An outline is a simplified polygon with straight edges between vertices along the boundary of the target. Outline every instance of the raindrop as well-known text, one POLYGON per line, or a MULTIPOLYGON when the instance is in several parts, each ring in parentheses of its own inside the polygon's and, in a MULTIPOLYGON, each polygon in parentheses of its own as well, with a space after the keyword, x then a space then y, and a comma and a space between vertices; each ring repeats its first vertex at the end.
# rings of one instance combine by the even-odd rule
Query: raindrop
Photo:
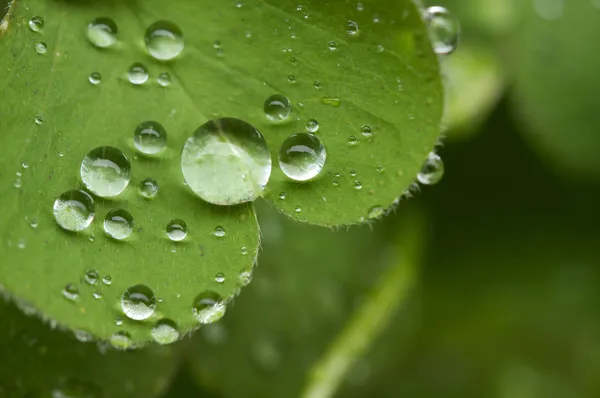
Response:
POLYGON ((157 81, 160 86, 163 87, 167 87, 171 85, 171 77, 169 73, 163 72, 157 77, 157 81))
POLYGON ((42 55, 46 53, 47 51, 47 47, 46 43, 42 42, 39 42, 35 44, 35 50, 37 54, 42 55))
POLYGON ((106 48, 112 46, 117 40, 117 33, 118 31, 116 23, 111 19, 107 17, 99 17, 90 22, 87 27, 86 34, 89 41, 95 46, 101 48, 106 48))
POLYGON ((40 115, 37 115, 34 120, 37 125, 42 125, 44 122, 44 117, 40 115))
POLYGON ((369 125, 366 124, 361 127, 361 134, 366 137, 371 137, 373 134, 372 127, 369 125))
POLYGON ((62 293, 65 298, 71 301, 76 300, 79 296, 79 289, 73 284, 67 284, 64 288, 62 293))
POLYGON ((295 208, 295 212, 298 213, 300 213, 302 210, 300 206, 296 206, 295 208))
POLYGON ((333 40, 329 42, 328 45, 329 50, 333 51, 337 49, 337 43, 333 40))
POLYGON ((101 299, 103 297, 101 292, 94 292, 92 295, 94 299, 101 299))
POLYGON ((433 185, 439 182, 442 178, 444 174, 444 165, 442 160, 440 156, 433 152, 432 151, 429 155, 417 177, 419 182, 425 185, 433 185))
POLYGON ((279 199, 284 200, 285 200, 287 195, 286 194, 285 192, 280 192, 279 197, 279 199))
POLYGON ((148 155, 153 155, 158 154, 164 151, 167 145, 167 134, 165 129, 160 123, 153 121, 145 121, 138 125, 134 133, 133 143, 137 150, 142 153, 148 155))
POLYGON ((80 170, 81 178, 85 186, 94 194, 101 197, 113 197, 118 195, 124 191, 130 182, 131 167, 128 158, 120 150, 113 147, 98 147, 89 152, 82 161, 80 170))
POLYGON ((101 83, 101 74, 97 72, 94 72, 90 74, 88 78, 89 82, 94 85, 97 85, 101 83))
POLYGON ((152 337, 158 344, 164 345, 171 344, 175 342, 179 339, 180 334, 177 327, 176 323, 174 321, 167 319, 162 319, 155 324, 151 331, 152 337))
POLYGON ((159 186, 156 180, 151 178, 147 178, 140 182, 139 188, 139 192, 141 196, 147 199, 151 199, 155 198, 159 190, 159 186))
POLYGON ((153 291, 148 287, 144 285, 135 285, 126 290, 121 297, 121 307, 124 314, 129 318, 135 320, 144 320, 150 317, 155 313, 156 303, 156 299, 153 291))
POLYGON ((216 237, 223 237, 227 234, 226 233, 225 229, 221 226, 217 226, 215 229, 214 234, 216 237))
POLYGON ((323 97, 321 100, 321 102, 325 105, 333 106, 334 107, 338 107, 341 105, 341 101, 339 98, 335 97, 323 97))
POLYGON ((44 20, 43 18, 38 16, 34 16, 28 23, 30 29, 34 32, 41 32, 42 29, 44 25, 44 20))
POLYGON ((99 275, 97 271, 94 270, 90 270, 86 272, 85 277, 85 281, 90 285, 96 285, 98 281, 99 277, 99 275))
POLYGON ((358 140, 355 135, 350 135, 347 140, 348 144, 352 146, 354 146, 358 144, 358 140))
POLYGON ((350 20, 347 24, 347 29, 346 31, 349 36, 357 36, 359 33, 359 27, 357 22, 350 20))
POLYGON ((444 7, 436 6, 428 8, 425 12, 425 19, 428 24, 428 29, 434 52, 439 55, 451 54, 456 48, 458 44, 460 32, 460 27, 458 19, 444 7))
POLYGON ((297 81, 297 79, 295 75, 289 75, 288 78, 288 82, 292 84, 295 84, 297 81))
POLYGON ((306 181, 314 178, 320 173, 324 166, 326 159, 326 149, 319 139, 314 135, 307 133, 299 133, 288 137, 283 143, 279 152, 279 166, 286 176, 295 181, 306 181))
POLYGON ((226 278, 225 278, 224 274, 219 272, 219 273, 216 274, 215 279, 216 282, 222 284, 220 283, 224 283, 226 278))
POLYGON ((247 270, 242 272, 241 272, 238 277, 238 282, 240 286, 244 287, 248 285, 251 281, 253 276, 253 274, 252 270, 247 270))
POLYGON ((315 81, 313 84, 313 86, 315 89, 319 89, 323 86, 322 85, 319 81, 315 81))
POLYGON ((146 47, 151 56, 158 60, 171 60, 178 56, 184 49, 184 40, 183 33, 177 25, 168 21, 158 21, 148 27, 145 34, 145 39, 146 47))
POLYGON ((290 116, 292 108, 290 100, 286 96, 279 94, 274 94, 267 98, 264 104, 264 110, 266 117, 270 120, 274 122, 282 122, 286 120, 290 116))
POLYGON ((241 120, 233 118, 224 118, 210 121, 199 127, 191 138, 187 140, 182 152, 181 163, 182 171, 186 182, 193 192, 207 202, 218 205, 232 205, 253 201, 262 194, 271 174, 271 155, 266 141, 261 133, 251 125, 241 120))
POLYGON ((36 218, 32 218, 28 220, 29 226, 34 229, 36 229, 39 225, 39 223, 37 219, 36 218))
POLYGON ((80 190, 70 190, 60 195, 55 201, 53 207, 53 214, 56 221, 61 228, 70 231, 81 231, 87 228, 92 222, 95 216, 94 209, 94 202, 91 196, 84 191, 80 190))
POLYGON ((102 280, 103 284, 108 286, 112 284, 112 279, 111 277, 107 275, 108 276, 104 276, 102 280))
POLYGON ((385 210, 382 206, 377 205, 372 207, 368 210, 368 217, 371 219, 379 218, 380 217, 384 214, 385 210))
POLYGON ((135 63, 130 66, 127 75, 129 82, 135 85, 141 85, 147 82, 149 78, 148 70, 147 70, 146 66, 140 63, 135 63))
POLYGON ((179 219, 174 219, 167 224, 166 231, 167 235, 171 241, 180 241, 184 239, 187 235, 187 225, 183 220, 179 219))
POLYGON ((357 190, 361 190, 362 188, 363 187, 361 182, 359 181, 355 181, 354 186, 355 189, 357 190))
POLYGON ((310 133, 316 133, 319 129, 320 126, 317 120, 313 119, 311 119, 307 121, 305 126, 306 130, 310 133))
POLYGON ((248 254, 248 250, 246 246, 243 246, 241 249, 241 253, 242 255, 246 255, 248 254))
POLYGON ((89 241, 93 243, 94 242, 96 238, 94 234, 91 234, 88 239, 89 241))
POLYGON ((127 211, 123 209, 112 209, 107 213, 103 224, 105 233, 116 240, 123 240, 130 236, 133 231, 134 220, 131 214, 127 211))
POLYGON ((192 310, 194 318, 201 324, 208 324, 213 323, 221 319, 225 313, 226 309, 226 302, 218 293, 210 291, 205 291, 196 297, 194 301, 192 310))
POLYGON ((356 170, 352 170, 349 172, 350 176, 355 177, 357 175, 357 171, 356 170))
POLYGON ((122 331, 118 331, 120 332, 116 332, 110 337, 110 342, 113 347, 117 349, 123 349, 123 350, 131 347, 132 345, 131 336, 128 332, 122 331))

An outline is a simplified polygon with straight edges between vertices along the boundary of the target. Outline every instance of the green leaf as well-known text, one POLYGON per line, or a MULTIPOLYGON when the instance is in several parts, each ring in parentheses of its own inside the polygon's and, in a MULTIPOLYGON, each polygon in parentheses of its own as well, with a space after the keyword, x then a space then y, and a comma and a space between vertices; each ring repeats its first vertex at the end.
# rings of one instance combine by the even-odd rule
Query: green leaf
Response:
POLYGON ((597 109, 600 98, 600 80, 597 75, 600 65, 600 55, 595 51, 590 51, 590 40, 600 34, 600 9, 591 1, 569 2, 524 2, 522 23, 516 32, 518 36, 516 50, 516 61, 515 110, 523 119, 528 128, 526 136, 540 155, 565 171, 578 174, 584 177, 600 177, 600 133, 600 114, 597 109))
MULTIPOLYGON (((179 152, 185 140, 205 118, 186 95, 179 80, 174 89, 164 89, 152 83, 142 87, 132 87, 122 76, 134 61, 147 61, 154 76, 169 67, 150 62, 138 45, 144 29, 126 3, 96 2, 31 1, 26 3, 17 1, 7 31, 0 40, 0 70, 5 71, 0 81, 3 95, 0 110, 0 146, 5 149, 0 161, 0 194, 3 210, 0 214, 0 255, 3 259, 0 274, 1 285, 16 296, 29 302, 46 316, 71 329, 85 330, 102 339, 110 339, 114 333, 124 331, 131 334, 133 343, 150 340, 152 325, 162 317, 176 321, 182 335, 198 325, 192 314, 192 305, 197 295, 206 290, 214 291, 227 298, 238 290, 237 274, 253 266, 259 239, 257 224, 252 204, 219 208, 201 201, 185 188, 180 168, 179 152), (64 191, 82 188, 79 173, 81 160, 93 147, 113 145, 124 151, 132 163, 132 180, 128 189, 114 200, 96 199, 96 218, 91 227, 79 234, 68 233, 58 227, 53 217, 53 201, 64 191), (135 156, 131 141, 137 124, 146 120, 158 120, 168 131, 169 147, 165 155, 158 159, 135 156), (141 322, 128 320, 121 312, 120 299, 125 289, 140 284, 147 285, 159 299, 155 316, 141 322), (103 51, 94 48, 85 40, 84 29, 94 17, 112 15, 119 22, 120 48, 103 51), (111 208, 125 208, 134 216, 135 230, 129 241, 117 242, 103 232, 102 219, 111 208), (183 219, 190 232, 184 241, 175 244, 166 237, 166 225, 173 219, 183 219), (137 187, 147 176, 157 180, 161 188, 155 200, 147 200, 139 196, 137 187), (74 284, 80 291, 79 298, 72 303, 61 294, 67 284, 74 284), (27 22, 34 16, 42 16, 45 21, 42 33, 31 32, 27 22), (100 277, 95 285, 88 285, 83 278, 88 269, 97 271, 100 277), (87 79, 91 72, 100 72, 104 79, 98 87, 90 84, 87 79), (45 55, 37 55, 34 46, 42 40, 49 48, 45 55), (214 233, 217 226, 223 227, 227 235, 218 238, 214 233), (215 282, 216 273, 224 273, 225 283, 215 282), (106 276, 112 277, 112 284, 106 286, 101 279, 106 276), (33 121, 39 114, 45 118, 40 126, 33 121), (116 316, 123 320, 123 325, 115 324, 116 316)), ((190 48, 188 62, 192 63, 194 51, 190 48)))
POLYGON ((389 315, 404 302, 406 291, 412 287, 414 272, 413 254, 418 248, 420 233, 420 219, 409 214, 416 209, 411 207, 394 217, 389 217, 373 231, 367 226, 337 232, 292 222, 268 209, 259 209, 263 232, 263 248, 253 281, 222 322, 201 329, 193 340, 196 348, 190 351, 189 360, 201 384, 227 397, 268 397, 299 396, 305 386, 310 370, 322 359, 324 366, 316 368, 315 372, 325 369, 325 379, 317 378, 313 387, 325 386, 333 390, 349 366, 363 354, 367 346, 385 324, 389 315), (397 237, 394 227, 401 223, 406 234, 400 240, 407 245, 404 253, 398 254, 397 237), (396 267, 398 258, 405 258, 410 261, 396 267), (373 312, 367 311, 374 304, 382 305, 373 312), (341 369, 329 365, 342 363, 342 373, 336 372, 341 369), (386 286, 382 294, 374 293, 382 285, 386 286))
MULTIPOLYGON (((128 398, 157 396, 166 388, 177 365, 177 347, 161 347, 155 346, 134 352, 122 352, 111 350, 91 342, 78 342, 73 335, 57 330, 53 330, 36 317, 26 315, 12 303, 8 303, 0 297, 0 317, 3 321, 0 330, 0 350, 3 354, 0 369, 0 397, 14 398, 23 397, 78 396, 94 398, 128 398)), ((31 311, 29 305, 18 301, 22 310, 31 311)), ((78 333, 79 339, 92 337, 78 333)))

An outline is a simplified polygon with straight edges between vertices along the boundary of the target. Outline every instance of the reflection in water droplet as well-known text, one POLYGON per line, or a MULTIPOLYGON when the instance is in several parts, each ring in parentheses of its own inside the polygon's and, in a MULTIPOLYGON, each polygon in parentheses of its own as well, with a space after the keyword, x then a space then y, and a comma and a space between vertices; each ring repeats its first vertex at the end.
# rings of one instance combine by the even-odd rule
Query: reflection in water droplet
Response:
POLYGON ((29 22, 28 24, 30 29, 34 32, 41 32, 42 29, 44 25, 44 20, 43 18, 38 16, 34 16, 29 22))
POLYGON ((39 42, 35 44, 35 50, 37 54, 42 55, 46 53, 47 51, 47 47, 46 43, 42 42, 39 42))
POLYGON ((153 291, 148 287, 144 285, 136 285, 127 289, 123 294, 121 298, 121 307, 124 314, 129 318, 135 320, 144 320, 150 317, 154 314, 156 306, 156 299, 153 291))
POLYGON ((433 185, 439 182, 442 178, 444 174, 444 165, 442 160, 440 156, 433 152, 432 151, 429 155, 417 177, 419 182, 425 185, 433 185))
POLYGON ((95 46, 101 48, 106 48, 112 46, 117 40, 117 33, 118 31, 116 23, 111 19, 106 17, 99 17, 90 22, 87 27, 86 34, 89 41, 95 46))
POLYGON ((275 94, 267 98, 264 104, 264 110, 266 117, 270 120, 274 122, 281 122, 286 120, 290 116, 292 107, 290 101, 287 97, 280 94, 275 94))
POLYGON ((177 327, 177 324, 173 321, 169 319, 162 319, 155 324, 151 332, 153 340, 159 344, 163 345, 175 343, 179 338, 180 334, 177 327))
POLYGON ((67 299, 71 301, 76 300, 79 296, 79 289, 73 284, 67 284, 63 290, 62 295, 67 299))
POLYGON ((232 205, 253 201, 261 195, 271 175, 271 155, 265 139, 262 134, 251 125, 241 120, 232 118, 224 118, 210 121, 201 126, 186 142, 181 157, 181 165, 185 181, 193 192, 207 202, 218 205, 232 205))
POLYGON ((167 134, 165 129, 160 123, 153 121, 146 121, 139 124, 134 132, 133 143, 137 150, 146 155, 153 155, 158 154, 164 151, 167 145, 167 134))
POLYGON ((171 85, 171 77, 169 73, 164 72, 164 73, 159 74, 158 78, 157 76, 157 81, 159 85, 163 87, 167 87, 171 85))
POLYGON ((166 231, 168 236, 170 240, 175 241, 180 241, 184 239, 187 235, 187 225, 183 220, 179 219, 174 219, 167 224, 166 231))
POLYGON ((196 297, 193 304, 193 310, 192 308, 193 315, 198 322, 202 324, 208 324, 213 323, 221 319, 225 313, 226 309, 226 304, 224 299, 217 293, 210 291, 205 291, 196 297))
POLYGON ((82 180, 87 189, 96 195, 102 197, 113 197, 118 195, 125 190, 130 181, 131 167, 128 159, 120 150, 112 147, 98 147, 88 153, 82 162, 80 172, 82 180))
POLYGON ((184 40, 183 33, 177 25, 171 22, 165 20, 156 22, 148 27, 145 34, 145 39, 146 47, 151 56, 158 60, 171 60, 178 56, 184 49, 184 40))
POLYGON ((147 82, 149 78, 148 70, 147 70, 146 66, 140 63, 135 63, 130 66, 127 75, 129 82, 135 85, 141 85, 147 82))
POLYGON ((94 72, 90 74, 88 78, 89 82, 94 85, 97 85, 101 83, 101 77, 100 73, 96 72, 94 72))
POLYGON ((112 209, 107 213, 103 224, 106 234, 117 240, 123 240, 130 236, 133 231, 134 221, 132 215, 127 211, 123 209, 112 209))
POLYGON ((458 19, 444 7, 436 6, 428 8, 425 12, 425 19, 428 24, 428 29, 434 52, 439 55, 451 54, 456 48, 458 44, 460 32, 460 27, 458 19))
POLYGON ((306 181, 314 178, 320 173, 324 166, 327 156, 325 147, 315 135, 307 133, 293 134, 285 140, 282 145, 279 152, 279 166, 286 176, 295 181, 306 181))
POLYGON ((307 121, 305 127, 308 133, 315 133, 318 131, 320 126, 317 120, 313 119, 311 119, 307 121))
POLYGON ((141 196, 147 199, 154 199, 159 191, 159 186, 156 180, 151 178, 147 178, 140 182, 139 191, 141 196))
POLYGON ((56 221, 61 228, 70 231, 81 231, 87 228, 92 222, 95 216, 94 209, 94 202, 91 196, 84 191, 78 190, 71 190, 62 194, 55 200, 53 208, 53 214, 56 221))

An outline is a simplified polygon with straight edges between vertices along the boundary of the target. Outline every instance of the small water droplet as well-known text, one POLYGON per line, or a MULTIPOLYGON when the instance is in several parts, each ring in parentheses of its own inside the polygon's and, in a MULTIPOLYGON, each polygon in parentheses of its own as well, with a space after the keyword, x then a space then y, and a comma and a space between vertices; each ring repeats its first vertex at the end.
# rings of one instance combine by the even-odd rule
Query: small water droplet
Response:
POLYGON ((220 284, 225 282, 225 278, 224 274, 219 272, 219 273, 216 274, 215 278, 215 282, 220 283, 220 284))
POLYGON ((130 66, 127 75, 129 82, 135 85, 141 85, 147 82, 149 78, 149 74, 146 66, 141 63, 135 63, 130 66))
POLYGON ((285 192, 281 192, 279 195, 279 199, 284 200, 286 199, 286 194, 285 192))
POLYGON ((89 238, 88 239, 89 241, 93 243, 95 241, 96 237, 94 234, 91 234, 89 238))
POLYGON ((279 152, 279 166, 286 176, 291 179, 297 181, 306 181, 315 178, 322 170, 325 164, 327 155, 325 147, 315 135, 307 133, 299 133, 288 137, 283 143, 279 152))
POLYGON ((108 286, 112 284, 112 279, 111 277, 107 275, 108 276, 104 276, 102 280, 103 284, 108 286))
POLYGON ((88 78, 89 82, 94 85, 97 85, 101 83, 101 74, 97 72, 94 72, 90 74, 88 78))
POLYGON ((248 254, 248 250, 246 246, 243 246, 241 249, 241 253, 242 255, 246 255, 248 254))
POLYGON ((146 121, 139 124, 134 132, 133 143, 137 150, 142 153, 148 155, 155 155, 165 151, 167 144, 167 134, 165 129, 160 123, 153 121, 146 121))
POLYGON ((162 87, 167 87, 171 85, 171 77, 169 73, 165 72, 162 73, 158 75, 157 80, 158 84, 162 87))
POLYGON ((332 181, 332 184, 335 186, 339 186, 339 180, 338 178, 334 178, 332 181))
POLYGON ((76 300, 79 296, 79 289, 73 284, 67 284, 63 290, 62 295, 67 299, 71 301, 72 301, 76 300))
POLYGON ((174 219, 167 224, 166 231, 167 235, 171 241, 180 241, 184 239, 187 235, 187 224, 183 220, 179 219, 174 219))
POLYGON ((264 112, 266 116, 270 121, 277 122, 281 122, 285 121, 289 117, 291 113, 292 107, 290 100, 285 96, 280 94, 274 94, 269 97, 265 100, 264 107, 264 112))
POLYGON ((349 145, 354 146, 358 144, 358 140, 356 136, 352 135, 350 135, 347 140, 347 141, 349 145))
POLYGON ((34 16, 28 23, 30 30, 34 32, 41 32, 42 29, 44 25, 44 20, 42 17, 38 16, 34 16))
POLYGON ((154 23, 147 28, 145 35, 145 39, 146 47, 151 56, 158 60, 171 60, 178 56, 184 49, 184 40, 183 33, 177 25, 171 22, 162 20, 154 23))
POLYGON ((95 46, 101 48, 106 48, 111 46, 117 42, 117 33, 118 31, 116 23, 111 19, 107 17, 100 17, 91 21, 87 26, 86 35, 89 41, 95 46))
POLYGON ((366 124, 361 127, 361 134, 366 137, 371 137, 373 134, 372 127, 369 125, 366 124))
POLYGON ((226 302, 218 293, 210 291, 205 291, 196 297, 194 301, 192 310, 194 318, 201 324, 208 324, 213 323, 221 319, 225 313, 226 309, 226 302))
POLYGON ((110 339, 110 342, 113 347, 117 349, 121 349, 123 350, 131 347, 132 345, 131 336, 128 332, 122 331, 118 331, 113 334, 110 339))
POLYGON ((99 275, 97 271, 93 270, 88 270, 90 271, 87 271, 84 278, 87 284, 88 283, 90 285, 96 285, 98 281, 99 277, 99 275))
POLYGON ((17 248, 21 250, 25 249, 26 247, 26 241, 22 238, 20 238, 17 243, 17 248))
POLYGON ((317 120, 313 119, 311 119, 307 121, 305 126, 306 130, 310 133, 316 133, 319 129, 320 126, 317 120))
POLYGON ((334 107, 338 107, 341 105, 341 101, 339 98, 335 97, 323 97, 321 100, 321 102, 325 105, 333 106, 334 107))
POLYGON ((193 136, 188 139, 183 149, 181 157, 181 166, 185 180, 191 190, 202 199, 210 203, 218 205, 233 205, 253 201, 261 195, 271 175, 271 155, 265 139, 261 133, 251 125, 241 120, 232 118, 224 118, 210 121, 201 126, 196 131, 193 136))
POLYGON ((319 81, 315 81, 313 85, 313 86, 315 89, 319 89, 323 86, 322 85, 319 81))
POLYGON ((40 115, 37 115, 34 120, 37 125, 42 125, 44 122, 44 117, 40 115))
POLYGON ((355 181, 354 186, 355 189, 357 190, 361 190, 362 188, 363 187, 361 182, 359 181, 355 181))
POLYGON ((159 191, 159 186, 156 180, 151 178, 147 178, 140 182, 139 188, 139 192, 141 196, 147 199, 151 199, 155 198, 159 191))
POLYGON ((296 206, 295 208, 295 212, 298 213, 300 213, 302 210, 300 206, 296 206))
POLYGON ((288 78, 288 82, 292 84, 295 84, 297 81, 297 79, 295 75, 289 75, 288 78))
POLYGON ((130 236, 133 231, 134 221, 132 215, 127 211, 123 209, 112 209, 106 214, 103 225, 105 233, 114 239, 119 240, 123 240, 130 236))
POLYGON ((333 51, 337 49, 337 43, 333 40, 329 42, 328 45, 329 50, 333 51))
POLYGON ((358 2, 356 7, 357 9, 357 11, 362 11, 364 10, 364 6, 362 2, 358 2))
POLYGON ((444 55, 452 53, 456 48, 458 44, 460 33, 460 27, 458 19, 444 7, 436 6, 428 8, 425 12, 425 19, 428 24, 428 29, 434 52, 439 55, 444 55))
POLYGON ((80 190, 71 190, 60 195, 55 201, 53 207, 53 214, 56 221, 61 228, 70 231, 81 231, 87 228, 92 222, 95 216, 94 209, 94 202, 91 196, 84 191, 80 190))
POLYGON ((351 20, 347 22, 347 29, 346 31, 349 36, 358 36, 360 31, 359 28, 359 26, 357 22, 351 20))
POLYGON ((432 151, 429 155, 417 177, 419 182, 425 185, 433 185, 439 182, 442 178, 444 174, 444 165, 442 160, 440 156, 433 152, 432 151))
POLYGON ((94 299, 101 299, 103 297, 101 292, 97 291, 92 294, 92 295, 94 299))
POLYGON ((35 44, 35 50, 37 54, 42 55, 46 53, 47 51, 47 46, 45 42, 39 42, 35 44))
POLYGON ((131 167, 129 160, 120 150, 112 147, 98 147, 89 152, 82 161, 80 170, 81 178, 86 188, 96 195, 102 197, 113 197, 118 195, 125 190, 130 181, 131 167))
MULTIPOLYGON (((85 342, 90 342, 94 340, 93 336, 88 332, 84 330, 74 330, 73 333, 74 337, 80 342, 87 343, 85 342)), ((70 395, 64 397, 68 398, 73 397, 70 395)), ((52 398, 57 398, 53 393, 52 398)), ((62 398, 63 396, 64 395, 60 395, 57 397, 62 398)))
POLYGON ((121 326, 123 324, 123 320, 118 316, 116 316, 115 319, 115 325, 117 326, 121 326))
POLYGON ((153 291, 148 287, 144 285, 135 285, 126 290, 121 297, 121 308, 124 314, 129 318, 133 320, 144 320, 149 318, 155 313, 156 303, 156 299, 153 291))
POLYGON ((37 218, 31 218, 26 220, 28 221, 30 227, 34 229, 35 229, 39 226, 39 222, 38 222, 37 218))
POLYGON ((253 274, 252 270, 247 270, 242 272, 241 272, 238 277, 238 281, 239 285, 243 287, 248 285, 251 281, 253 276, 253 274))
POLYGON ((368 210, 368 217, 371 219, 379 218, 380 217, 384 214, 385 210, 382 206, 377 205, 372 207, 368 210))
POLYGON ((216 237, 223 237, 227 234, 226 233, 225 229, 221 226, 217 226, 215 229, 214 234, 216 237))
POLYGON ((155 324, 151 332, 153 340, 159 344, 164 345, 171 344, 175 342, 179 339, 180 334, 177 327, 177 324, 173 321, 169 319, 162 319, 155 324))

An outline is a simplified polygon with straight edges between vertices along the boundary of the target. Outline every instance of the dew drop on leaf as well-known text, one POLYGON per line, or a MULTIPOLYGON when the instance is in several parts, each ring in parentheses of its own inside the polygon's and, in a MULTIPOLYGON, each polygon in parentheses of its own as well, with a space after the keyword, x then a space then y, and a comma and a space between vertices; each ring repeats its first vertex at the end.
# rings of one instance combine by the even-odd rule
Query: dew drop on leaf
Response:
POLYGON ((72 301, 76 300, 79 296, 79 289, 73 284, 67 284, 64 288, 62 293, 65 298, 71 301, 72 301))
POLYGON ((69 231, 81 231, 87 228, 92 222, 95 216, 94 209, 94 201, 90 195, 84 191, 80 190, 71 190, 62 194, 55 200, 53 208, 53 215, 58 225, 62 228, 69 231))
POLYGON ((223 237, 227 234, 226 233, 225 229, 221 226, 217 226, 215 229, 214 234, 216 237, 223 237))
POLYGON ((427 185, 433 185, 439 182, 442 178, 444 174, 444 165, 442 160, 440 156, 433 152, 431 152, 422 167, 422 168, 417 177, 418 181, 422 184, 427 185))
POLYGON ((269 97, 265 100, 264 107, 264 111, 266 116, 270 121, 277 122, 282 122, 288 119, 291 113, 292 106, 290 100, 286 96, 279 94, 274 94, 269 97))
POLYGON ((45 42, 39 42, 35 44, 35 50, 37 54, 42 55, 46 53, 47 51, 47 46, 45 42))
POLYGON ((118 29, 116 23, 111 18, 105 17, 100 17, 91 21, 87 26, 86 35, 90 43, 99 48, 106 48, 115 44, 117 40, 117 35, 118 29))
POLYGON ((134 221, 132 215, 127 210, 121 209, 112 209, 106 214, 103 225, 105 233, 114 239, 121 240, 128 238, 133 231, 134 221))
POLYGON ((101 74, 97 72, 94 72, 90 74, 88 78, 89 82, 94 85, 99 85, 101 82, 101 74))
POLYGON ((117 349, 123 349, 123 350, 131 347, 132 345, 131 335, 127 332, 123 331, 118 331, 113 334, 110 339, 110 342, 113 347, 117 349))
POLYGON ((158 75, 157 80, 158 84, 162 87, 167 87, 171 85, 171 77, 169 73, 165 72, 162 73, 158 75))
POLYGON ((98 147, 89 152, 82 161, 81 166, 80 173, 82 181, 86 187, 94 194, 101 197, 113 197, 118 195, 123 192, 130 182, 131 172, 131 166, 129 160, 119 149, 112 147, 98 147))
POLYGON ((98 283, 99 275, 97 271, 93 270, 88 270, 90 271, 87 271, 84 278, 87 284, 88 283, 90 285, 95 285, 98 283))
POLYGON ((370 137, 373 135, 372 128, 370 125, 366 125, 366 124, 361 127, 361 134, 366 137, 370 137))
POLYGON ((44 19, 39 16, 35 16, 28 21, 28 25, 31 31, 36 32, 41 32, 42 29, 44 25, 44 19))
POLYGON ((124 314, 129 318, 133 320, 144 320, 150 317, 155 313, 156 303, 156 299, 153 291, 148 287, 144 285, 136 285, 127 289, 121 296, 121 308, 124 314))
POLYGON ((224 274, 219 272, 219 273, 216 274, 215 278, 215 282, 220 283, 220 284, 225 282, 225 278, 224 274))
POLYGON ((329 50, 333 51, 337 49, 337 43, 334 41, 330 41, 328 44, 328 46, 329 50))
POLYGON ((159 186, 156 180, 150 178, 146 178, 140 182, 139 188, 139 192, 141 196, 147 199, 151 199, 155 198, 159 191, 159 186))
POLYGON ((174 219, 167 224, 166 231, 168 238, 173 241, 181 241, 186 237, 188 232, 186 223, 180 219, 174 219))
POLYGON ((458 19, 444 7, 436 6, 428 8, 425 12, 425 19, 428 24, 428 29, 434 52, 439 55, 444 55, 452 53, 456 48, 458 44, 460 32, 460 27, 458 19))
POLYGON ((34 120, 37 125, 42 125, 44 122, 44 117, 40 115, 37 115, 34 120))
POLYGON ((318 131, 320 126, 317 120, 313 119, 311 119, 307 121, 305 127, 308 133, 315 133, 318 131))
POLYGON ((141 63, 133 63, 130 67, 127 73, 127 77, 130 83, 134 85, 141 85, 147 82, 149 78, 149 74, 146 66, 141 63))
POLYGON ((147 50, 152 57, 158 60, 171 60, 178 56, 184 49, 184 38, 181 29, 175 24, 171 22, 162 20, 154 23, 147 28, 144 38, 147 50))
POLYGON ((350 135, 347 140, 348 144, 352 146, 354 146, 358 144, 358 140, 355 135, 350 135))
POLYGON ((213 323, 221 319, 225 313, 226 309, 226 304, 223 298, 218 293, 211 291, 205 291, 196 297, 194 301, 192 310, 194 318, 201 324, 208 324, 213 323))
POLYGON ((279 152, 279 165, 281 169, 288 178, 297 181, 306 181, 315 178, 322 170, 325 164, 327 154, 324 146, 316 135, 308 133, 299 133, 288 137, 283 143, 279 152))
POLYGON ((136 127, 133 138, 134 145, 139 152, 148 155, 155 155, 164 151, 167 146, 167 134, 165 129, 160 123, 153 121, 146 121, 141 123, 136 127))
POLYGON ((179 339, 180 334, 177 327, 177 324, 173 321, 169 319, 162 319, 156 323, 152 329, 151 333, 153 340, 159 344, 164 345, 171 344, 175 342, 179 339))
POLYGON ((346 31, 349 36, 358 36, 359 32, 360 32, 358 23, 354 21, 350 20, 347 24, 347 29, 346 31))
POLYGON ((262 194, 271 174, 271 155, 265 139, 261 133, 251 125, 241 120, 233 118, 224 118, 210 121, 201 126, 186 142, 182 152, 181 161, 182 170, 186 183, 195 194, 207 202, 218 205, 233 205, 253 201, 262 194))

